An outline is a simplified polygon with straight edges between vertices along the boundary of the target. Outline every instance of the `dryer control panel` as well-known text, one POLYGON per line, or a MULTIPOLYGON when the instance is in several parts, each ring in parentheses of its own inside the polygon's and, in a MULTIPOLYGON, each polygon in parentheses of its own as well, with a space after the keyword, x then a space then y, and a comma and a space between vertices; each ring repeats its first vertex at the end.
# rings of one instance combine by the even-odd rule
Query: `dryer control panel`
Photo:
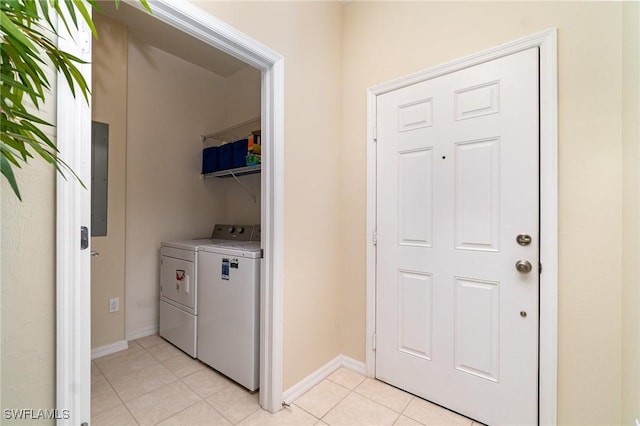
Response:
POLYGON ((239 241, 260 241, 260 225, 255 225, 217 224, 214 228, 211 238, 214 239, 239 241))

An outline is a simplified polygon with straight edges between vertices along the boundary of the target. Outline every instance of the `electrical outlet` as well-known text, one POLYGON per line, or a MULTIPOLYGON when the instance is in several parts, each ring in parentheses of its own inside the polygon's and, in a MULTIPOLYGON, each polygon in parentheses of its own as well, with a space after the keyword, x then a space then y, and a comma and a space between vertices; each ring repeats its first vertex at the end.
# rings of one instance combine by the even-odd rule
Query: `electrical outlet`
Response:
POLYGON ((109 312, 111 313, 118 312, 119 310, 119 298, 110 298, 109 301, 109 312))

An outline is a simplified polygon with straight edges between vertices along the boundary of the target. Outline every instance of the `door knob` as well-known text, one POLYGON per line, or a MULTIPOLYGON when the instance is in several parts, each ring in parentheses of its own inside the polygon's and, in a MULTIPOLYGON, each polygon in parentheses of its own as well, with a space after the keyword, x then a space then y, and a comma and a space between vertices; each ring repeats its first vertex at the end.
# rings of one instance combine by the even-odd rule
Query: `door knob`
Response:
POLYGON ((523 273, 527 273, 531 272, 532 268, 532 267, 531 263, 527 260, 520 260, 516 262, 516 268, 519 272, 523 273))

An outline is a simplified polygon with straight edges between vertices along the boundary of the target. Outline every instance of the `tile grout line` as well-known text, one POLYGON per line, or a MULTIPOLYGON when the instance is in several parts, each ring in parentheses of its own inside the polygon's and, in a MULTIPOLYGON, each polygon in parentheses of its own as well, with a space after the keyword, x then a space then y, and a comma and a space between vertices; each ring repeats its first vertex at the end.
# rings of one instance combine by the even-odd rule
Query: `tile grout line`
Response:
MULTIPOLYGON (((205 398, 202 398, 203 401, 217 413, 223 418, 230 423, 230 424, 235 425, 241 422, 248 417, 256 412, 257 410, 251 413, 245 417, 237 423, 235 423, 230 419, 228 418, 211 404, 208 400, 208 398, 210 398, 225 390, 224 388, 223 388, 209 396, 205 398)), ((191 389, 200 397, 200 395, 194 390, 190 387, 188 385, 188 384, 183 382, 184 384, 191 389)))
MULTIPOLYGON (((410 396, 410 399, 400 412, 397 411, 357 391, 357 390, 362 384, 366 382, 367 378, 366 377, 352 389, 350 389, 343 385, 334 381, 328 377, 324 379, 329 381, 350 391, 342 398, 318 420, 320 420, 324 422, 324 418, 336 407, 343 401, 352 393, 354 393, 378 405, 391 411, 397 415, 392 424, 394 424, 398 421, 400 417, 404 415, 412 420, 416 421, 422 425, 422 423, 415 419, 411 417, 404 414, 404 412, 410 404, 412 400, 417 397, 397 388, 390 386, 393 389, 397 389, 401 392, 403 392, 410 396)), ((387 386, 389 385, 383 382, 379 382, 387 386)))
MULTIPOLYGON (((120 395, 115 389, 111 383, 111 382, 100 368, 96 362, 95 365, 97 369, 98 369, 104 378, 108 385, 112 390, 118 399, 122 403, 119 405, 122 405, 129 414, 134 421, 139 425, 139 423, 124 401, 120 395)), ((117 406, 110 408, 109 410, 111 410, 117 407, 117 406)), ((90 413, 90 417, 92 417, 92 413, 90 413)), ((104 412, 109 411, 107 410, 102 411, 104 412)), ((100 414, 102 413, 98 413, 96 414, 100 414)))
POLYGON ((255 410, 248 414, 237 422, 233 422, 230 418, 227 417, 213 406, 207 399, 224 390, 225 389, 222 390, 217 392, 212 395, 206 399, 204 399, 206 403, 218 413, 226 420, 231 424, 233 425, 237 425, 241 423, 245 420, 259 411, 263 409, 262 408, 259 404, 258 406, 255 410))
MULTIPOLYGON (((158 388, 137 396, 131 400, 133 400, 149 394, 165 386, 181 379, 164 365, 162 361, 158 360, 152 353, 147 350, 147 348, 140 344, 134 340, 134 341, 141 349, 145 351, 157 362, 177 379, 158 388)), ((122 404, 136 424, 140 425, 137 419, 121 396, 115 389, 108 377, 104 373, 97 363, 95 364, 98 368, 122 404)), ((200 398, 202 397, 194 391, 195 394, 200 398)), ((156 346, 162 343, 161 342, 156 345, 151 345, 150 347, 156 346)), ((137 350, 131 353, 141 352, 137 350)), ((124 357, 131 354, 121 356, 124 357)), ((160 421, 166 420, 165 418, 160 421)), ((117 357, 113 359, 121 358, 117 357)), ((145 368, 139 369, 144 370, 145 368)), ((176 413, 172 414, 175 415, 176 413)))
MULTIPOLYGON (((144 346, 136 341, 133 341, 138 345, 145 351, 164 368, 172 374, 177 380, 168 383, 146 393, 138 396, 132 400, 134 400, 148 394, 149 394, 170 384, 180 381, 188 387, 176 374, 165 366, 163 362, 156 357, 144 346)), ((156 425, 161 422, 166 420, 198 403, 199 401, 184 409, 172 414, 166 418, 162 419, 154 424, 156 425)), ((134 420, 140 425, 136 418, 125 403, 125 406, 129 411, 134 420)), ((200 395, 197 392, 193 391, 198 397, 202 399, 200 395)), ((157 346, 163 342, 160 342, 155 345, 148 346, 150 347, 157 346)))
MULTIPOLYGON (((294 406, 308 414, 318 421, 321 421, 322 419, 323 418, 319 418, 312 413, 302 407, 294 402, 294 403, 291 404, 291 406, 294 406)), ((283 410, 287 408, 288 407, 283 407, 283 410)), ((334 408, 333 406, 329 411, 334 408)), ((328 414, 328 411, 327 412, 328 414)))
POLYGON ((155 423, 154 422, 154 426, 160 424, 160 423, 172 418, 173 417, 189 409, 203 401, 201 398, 200 400, 195 402, 195 403, 184 408, 172 414, 167 417, 162 419, 155 423))
POLYGON ((96 366, 100 371, 103 375, 108 384, 121 402, 121 404, 124 408, 129 414, 130 416, 138 426, 140 425, 140 424, 127 405, 120 395, 115 389, 108 377, 104 373, 97 363, 96 362, 96 366))
POLYGON ((323 422, 323 418, 350 394, 353 390, 345 386, 330 379, 331 374, 326 377, 304 393, 297 399, 290 404, 294 405, 318 420, 323 422), (306 394, 314 389, 324 381, 327 381, 338 386, 343 388, 348 391, 346 395, 340 399, 332 406, 327 411, 323 416, 319 417, 316 416, 295 402, 306 394))
MULTIPOLYGON (((331 380, 330 381, 333 383, 340 386, 344 387, 349 390, 349 392, 329 410, 324 414, 320 420, 324 422, 324 423, 330 424, 326 422, 324 420, 324 418, 334 409, 352 393, 354 393, 356 387, 358 387, 362 381, 352 389, 347 388, 331 380)), ((329 380, 330 379, 328 377, 327 380, 329 380)))
POLYGON ((397 415, 392 424, 393 425, 394 425, 402 414, 383 404, 370 398, 369 397, 358 392, 356 390, 364 381, 357 386, 352 390, 352 393, 354 393, 380 406, 389 410, 397 415))
POLYGON ((383 382, 379 382, 387 386, 391 387, 390 388, 398 390, 410 396, 409 400, 405 406, 403 407, 401 411, 397 411, 394 409, 386 405, 371 398, 364 394, 357 391, 361 384, 362 384, 367 380, 365 380, 353 389, 353 392, 357 393, 357 394, 366 398, 373 402, 401 415, 402 415, 411 402, 415 397, 415 396, 407 392, 389 385, 383 382))

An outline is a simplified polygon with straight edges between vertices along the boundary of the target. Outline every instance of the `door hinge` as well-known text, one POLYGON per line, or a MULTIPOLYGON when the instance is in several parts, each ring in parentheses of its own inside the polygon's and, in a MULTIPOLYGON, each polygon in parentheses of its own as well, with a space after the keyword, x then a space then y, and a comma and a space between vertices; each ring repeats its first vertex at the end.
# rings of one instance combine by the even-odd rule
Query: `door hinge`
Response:
POLYGON ((375 332, 372 336, 372 347, 373 351, 376 351, 376 334, 375 332))
POLYGON ((373 126, 372 130, 373 138, 374 142, 377 142, 377 126, 373 126))
POLYGON ((542 265, 539 261, 539 274, 542 274, 542 268, 543 270, 542 265))
POLYGON ((377 236, 377 231, 373 231, 373 245, 376 246, 377 246, 377 241, 378 243, 377 236))

